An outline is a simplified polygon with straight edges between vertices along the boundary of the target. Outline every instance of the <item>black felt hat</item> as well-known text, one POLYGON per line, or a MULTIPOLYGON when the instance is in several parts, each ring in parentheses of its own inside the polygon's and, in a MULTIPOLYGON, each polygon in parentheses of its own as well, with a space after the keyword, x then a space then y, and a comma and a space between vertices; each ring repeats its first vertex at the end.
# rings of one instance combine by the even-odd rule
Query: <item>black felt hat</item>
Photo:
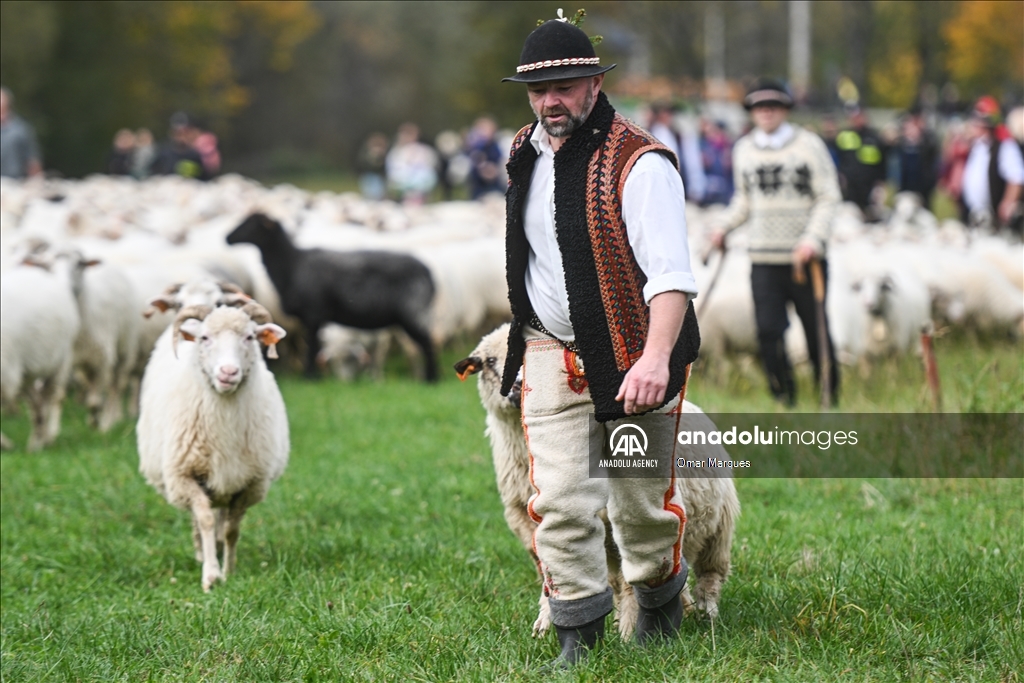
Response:
POLYGON ((762 77, 749 89, 743 101, 743 105, 748 111, 757 105, 774 104, 789 108, 793 107, 794 101, 784 84, 777 80, 762 77))
POLYGON ((547 21, 532 32, 525 41, 516 75, 501 80, 513 82, 528 83, 595 76, 613 69, 616 65, 602 66, 588 37, 581 29, 566 21, 556 19, 547 21))

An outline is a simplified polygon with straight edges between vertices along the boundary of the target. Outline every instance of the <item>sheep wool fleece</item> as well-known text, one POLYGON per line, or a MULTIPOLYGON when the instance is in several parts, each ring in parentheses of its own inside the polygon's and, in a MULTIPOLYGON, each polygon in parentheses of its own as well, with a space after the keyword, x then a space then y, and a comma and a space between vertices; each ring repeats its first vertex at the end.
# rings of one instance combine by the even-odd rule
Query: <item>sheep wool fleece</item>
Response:
MULTIPOLYGON (((686 513, 674 478, 591 478, 589 467, 589 439, 600 439, 606 453, 608 438, 618 421, 600 423, 592 420, 592 405, 586 374, 578 356, 558 342, 527 325, 522 387, 522 417, 530 458, 530 479, 535 491, 528 504, 528 513, 538 525, 534 534, 534 551, 540 560, 545 593, 550 599, 553 623, 570 629, 606 615, 613 608, 606 561, 605 525, 599 513, 605 507, 620 554, 623 577, 629 583, 645 587, 685 582, 681 549, 686 513)), ((676 417, 681 400, 678 395, 657 411, 629 421, 642 427, 649 438, 648 452, 674 453, 676 417)))

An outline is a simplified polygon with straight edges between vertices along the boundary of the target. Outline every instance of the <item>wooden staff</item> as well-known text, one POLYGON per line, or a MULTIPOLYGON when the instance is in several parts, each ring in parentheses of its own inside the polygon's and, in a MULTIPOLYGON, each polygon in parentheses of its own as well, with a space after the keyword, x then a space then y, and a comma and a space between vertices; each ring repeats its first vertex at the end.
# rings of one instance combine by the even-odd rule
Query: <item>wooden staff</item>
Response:
POLYGON ((831 375, 832 360, 829 349, 829 339, 825 311, 825 285, 820 261, 816 258, 810 260, 809 265, 812 283, 813 294, 815 299, 820 365, 821 395, 821 407, 827 409, 831 407, 832 396, 831 375))
POLYGON ((711 257, 714 252, 718 251, 720 256, 712 276, 707 286, 702 294, 699 298, 694 312, 699 316, 705 309, 711 293, 715 286, 723 269, 724 262, 727 254, 724 240, 721 247, 712 247, 705 252, 701 262, 706 266, 711 257))
POLYGON ((932 322, 929 322, 922 327, 921 335, 922 353, 927 382, 932 396, 933 407, 936 412, 942 412, 942 400, 937 363, 934 351, 933 340, 934 331, 932 322))

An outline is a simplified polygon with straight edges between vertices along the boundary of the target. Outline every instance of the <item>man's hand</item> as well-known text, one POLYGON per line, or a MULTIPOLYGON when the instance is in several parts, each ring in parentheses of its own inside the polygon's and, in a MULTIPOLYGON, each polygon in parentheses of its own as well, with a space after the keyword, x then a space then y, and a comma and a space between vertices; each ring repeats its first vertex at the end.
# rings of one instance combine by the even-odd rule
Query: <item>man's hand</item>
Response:
POLYGON ((795 266, 802 267, 817 255, 817 251, 812 245, 805 243, 799 243, 794 249, 792 253, 792 259, 795 266))
POLYGON ((1004 225, 1007 225, 1013 217, 1016 210, 1019 198, 1021 194, 1022 186, 1010 183, 1008 184, 1002 200, 997 209, 997 214, 999 222, 1004 225))
POLYGON ((713 247, 717 249, 723 249, 726 235, 725 231, 720 229, 714 229, 710 236, 710 240, 713 247))
POLYGON ((650 301, 650 322, 648 336, 641 358, 627 371, 615 400, 624 402, 624 411, 627 415, 645 412, 660 405, 664 400, 669 378, 669 359, 680 332, 688 301, 688 294, 676 291, 669 291, 657 295, 650 301))

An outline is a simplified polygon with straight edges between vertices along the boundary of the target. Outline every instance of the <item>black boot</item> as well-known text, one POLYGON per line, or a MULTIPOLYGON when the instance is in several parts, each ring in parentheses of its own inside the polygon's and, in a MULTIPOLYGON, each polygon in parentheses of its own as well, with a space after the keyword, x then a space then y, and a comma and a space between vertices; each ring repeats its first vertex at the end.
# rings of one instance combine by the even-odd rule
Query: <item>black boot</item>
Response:
POLYGON ((552 670, 561 670, 570 668, 586 657, 589 653, 605 635, 605 618, 613 607, 612 589, 607 588, 603 593, 585 598, 573 600, 549 599, 552 621, 555 626, 561 650, 560 655, 545 668, 552 670))
POLYGON ((642 647, 662 639, 668 639, 675 636, 681 623, 683 612, 682 604, 679 596, 686 583, 688 570, 685 560, 681 560, 681 567, 678 573, 661 586, 654 588, 633 584, 639 608, 639 613, 636 628, 636 640, 642 647))
POLYGON ((593 621, 578 627, 568 628, 555 625, 558 639, 561 649, 559 656, 550 664, 550 668, 554 670, 570 668, 585 658, 589 653, 605 635, 605 617, 603 616, 593 621))

